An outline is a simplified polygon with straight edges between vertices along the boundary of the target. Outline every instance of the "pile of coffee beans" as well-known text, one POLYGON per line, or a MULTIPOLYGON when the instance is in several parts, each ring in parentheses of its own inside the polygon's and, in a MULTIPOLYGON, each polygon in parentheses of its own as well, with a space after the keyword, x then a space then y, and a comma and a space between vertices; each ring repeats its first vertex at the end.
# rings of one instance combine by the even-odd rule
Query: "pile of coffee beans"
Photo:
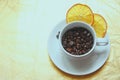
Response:
POLYGON ((92 47, 93 45, 93 37, 91 33, 86 29, 81 27, 75 27, 71 29, 70 29, 63 34, 62 39, 62 44, 65 50, 71 54, 75 55, 79 55, 87 53, 92 47))

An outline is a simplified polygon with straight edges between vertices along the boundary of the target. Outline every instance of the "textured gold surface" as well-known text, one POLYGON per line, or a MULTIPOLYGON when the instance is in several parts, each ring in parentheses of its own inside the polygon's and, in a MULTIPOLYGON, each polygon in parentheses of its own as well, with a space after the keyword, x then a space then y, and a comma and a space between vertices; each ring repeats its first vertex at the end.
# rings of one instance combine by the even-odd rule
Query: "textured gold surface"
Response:
POLYGON ((120 80, 120 48, 120 0, 68 0, 58 0, 60 1, 54 0, 4 0, 0 0, 0 80, 120 80), (53 29, 52 25, 53 26, 63 19, 65 18, 65 14, 68 8, 75 3, 79 3, 78 2, 86 4, 91 7, 94 12, 97 13, 101 14, 106 20, 108 24, 108 34, 110 37, 111 49, 109 57, 107 61, 104 66, 97 71, 89 75, 83 76, 74 76, 64 73, 54 66, 48 55, 47 48, 47 40, 51 30, 53 29))

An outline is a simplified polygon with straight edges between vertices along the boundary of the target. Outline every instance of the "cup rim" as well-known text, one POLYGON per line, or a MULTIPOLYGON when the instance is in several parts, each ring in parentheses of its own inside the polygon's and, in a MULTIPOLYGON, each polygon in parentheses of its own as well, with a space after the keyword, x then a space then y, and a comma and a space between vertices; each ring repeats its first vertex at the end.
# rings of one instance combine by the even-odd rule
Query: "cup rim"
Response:
MULTIPOLYGON (((82 57, 86 56, 91 53, 92 53, 92 52, 94 49, 96 45, 96 34, 94 30, 91 25, 88 24, 82 21, 75 21, 71 22, 65 25, 65 26, 62 30, 62 31, 59 36, 60 38, 59 42, 60 44, 61 49, 65 52, 64 53, 68 55, 68 56, 75 57, 82 57), (94 40, 92 48, 87 52, 87 53, 79 55, 75 55, 71 54, 64 49, 62 43, 61 44, 62 40, 61 42, 62 38, 61 40, 62 36, 61 38, 62 35, 61 34, 65 28, 74 23, 78 23, 83 24, 89 27, 89 29, 90 27, 93 32, 93 34, 94 40)), ((90 29, 89 31, 91 32, 90 29)))

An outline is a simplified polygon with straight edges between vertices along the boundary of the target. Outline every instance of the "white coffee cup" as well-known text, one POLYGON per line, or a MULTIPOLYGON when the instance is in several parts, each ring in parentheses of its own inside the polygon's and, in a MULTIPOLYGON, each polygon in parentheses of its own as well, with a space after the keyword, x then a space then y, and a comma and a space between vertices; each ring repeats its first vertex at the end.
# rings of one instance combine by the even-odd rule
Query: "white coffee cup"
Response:
POLYGON ((68 58, 68 59, 77 60, 85 59, 91 54, 92 54, 95 49, 96 46, 105 46, 109 43, 108 42, 106 38, 97 38, 96 34, 94 30, 91 25, 88 24, 84 22, 80 21, 76 21, 72 22, 68 24, 66 24, 66 26, 62 29, 61 30, 58 34, 57 36, 58 36, 60 48, 62 52, 62 54, 68 58), (72 28, 74 28, 75 27, 82 27, 86 29, 92 34, 93 40, 93 45, 91 49, 91 51, 90 49, 87 53, 80 55, 75 55, 71 54, 64 49, 62 43, 62 37, 66 31, 67 31, 72 28))

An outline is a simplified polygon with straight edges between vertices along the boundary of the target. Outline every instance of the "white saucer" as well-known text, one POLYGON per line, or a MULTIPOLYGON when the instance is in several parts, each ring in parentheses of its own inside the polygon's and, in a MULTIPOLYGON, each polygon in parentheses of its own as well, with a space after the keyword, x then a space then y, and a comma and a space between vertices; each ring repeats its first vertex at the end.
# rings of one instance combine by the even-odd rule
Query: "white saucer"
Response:
MULTIPOLYGON (((88 57, 88 59, 82 60, 78 62, 67 60, 69 59, 65 59, 67 58, 61 54, 62 50, 61 52, 59 45, 58 40, 56 37, 56 36, 58 33, 66 24, 65 20, 61 22, 53 29, 53 30, 50 35, 49 39, 48 40, 48 53, 52 61, 56 66, 57 67, 64 72, 72 75, 86 75, 96 71, 97 70, 104 64, 108 57, 110 52, 110 42, 107 43, 109 44, 106 46, 96 46, 95 51, 93 54, 88 57)), ((107 36, 106 34, 105 38, 108 39, 108 41, 109 41, 108 34, 107 36)))

